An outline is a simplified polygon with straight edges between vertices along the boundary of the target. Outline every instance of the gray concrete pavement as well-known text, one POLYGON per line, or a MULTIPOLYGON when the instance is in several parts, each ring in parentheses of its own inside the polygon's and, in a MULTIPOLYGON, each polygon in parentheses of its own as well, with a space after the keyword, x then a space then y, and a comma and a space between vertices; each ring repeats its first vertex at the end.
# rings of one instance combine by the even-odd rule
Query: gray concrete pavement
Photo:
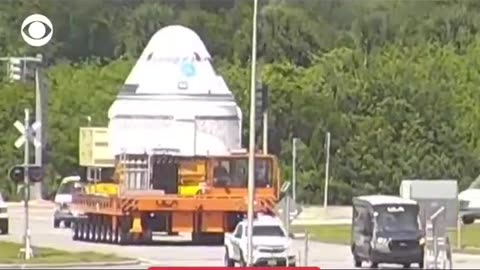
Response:
MULTIPOLYGON (((165 243, 152 246, 120 246, 72 241, 70 229, 53 229, 53 208, 45 207, 32 208, 31 215, 31 223, 32 241, 34 245, 63 249, 71 251, 92 251, 115 254, 121 256, 138 259, 144 263, 140 266, 125 266, 121 269, 146 268, 151 265, 162 266, 223 266, 224 248, 219 246, 213 247, 209 246, 205 247, 165 244, 165 243)), ((353 265, 349 248, 342 245, 325 244, 317 242, 310 242, 309 251, 309 266, 318 266, 324 269, 352 269, 353 265)), ((22 241, 24 224, 23 217, 23 208, 12 205, 9 209, 11 235, 0 236, 0 240, 22 241)), ((480 267, 480 256, 454 254, 455 269, 469 269, 480 267)), ((293 247, 296 253, 304 251, 304 240, 295 240, 293 247)), ((101 269, 118 269, 119 265, 110 267, 101 267, 101 269)), ((386 267, 393 269, 399 266, 386 267)))

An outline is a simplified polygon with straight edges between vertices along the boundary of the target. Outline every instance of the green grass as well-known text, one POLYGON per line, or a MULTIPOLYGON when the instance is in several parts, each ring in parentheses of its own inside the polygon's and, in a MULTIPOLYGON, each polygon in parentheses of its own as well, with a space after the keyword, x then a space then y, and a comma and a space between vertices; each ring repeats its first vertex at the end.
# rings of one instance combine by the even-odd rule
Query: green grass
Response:
POLYGON ((306 231, 309 233, 309 239, 317 241, 325 242, 326 243, 341 244, 350 245, 350 239, 351 225, 308 225, 306 226, 292 226, 291 231, 295 233, 302 233, 306 231))
POLYGON ((46 264, 53 263, 74 263, 97 262, 109 262, 125 260, 125 258, 121 258, 111 254, 106 254, 91 252, 70 252, 49 248, 34 248, 34 257, 27 261, 24 260, 21 255, 19 258, 19 252, 23 245, 17 243, 2 241, 0 241, 0 264, 17 264, 26 263, 31 264, 42 263, 46 264))
MULTIPOLYGON (((310 236, 310 239, 327 243, 341 244, 350 245, 351 229, 351 225, 310 225, 308 226, 294 226, 291 228, 292 232, 297 233, 308 231, 310 236)), ((473 225, 462 226, 460 248, 457 245, 457 231, 450 231, 450 236, 452 247, 457 252, 476 254, 480 254, 480 224, 471 224, 473 225)))

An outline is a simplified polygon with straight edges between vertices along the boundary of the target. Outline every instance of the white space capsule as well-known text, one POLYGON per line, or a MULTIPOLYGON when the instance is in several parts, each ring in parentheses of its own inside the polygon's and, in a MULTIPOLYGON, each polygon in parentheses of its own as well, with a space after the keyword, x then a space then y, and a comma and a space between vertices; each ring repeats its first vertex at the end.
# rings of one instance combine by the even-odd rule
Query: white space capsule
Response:
POLYGON ((114 155, 127 154, 139 154, 169 151, 181 156, 218 155, 228 154, 231 149, 241 148, 241 129, 242 115, 234 97, 222 77, 217 74, 210 63, 211 57, 203 42, 195 32, 183 26, 173 25, 161 29, 153 35, 125 82, 123 87, 108 112, 110 145, 114 155))

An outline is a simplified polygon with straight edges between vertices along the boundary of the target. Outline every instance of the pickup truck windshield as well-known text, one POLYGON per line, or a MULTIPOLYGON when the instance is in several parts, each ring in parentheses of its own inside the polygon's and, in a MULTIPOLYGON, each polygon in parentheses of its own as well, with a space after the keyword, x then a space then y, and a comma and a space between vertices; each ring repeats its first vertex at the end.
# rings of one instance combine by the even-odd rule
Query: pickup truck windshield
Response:
MULTIPOLYGON (((253 236, 257 236, 274 237, 284 237, 285 235, 281 227, 277 226, 268 226, 264 225, 266 226, 254 226, 253 229, 253 236)), ((246 235, 248 235, 248 232, 246 232, 246 235)))
POLYGON ((57 191, 57 194, 72 194, 76 192, 80 192, 82 188, 82 184, 79 183, 74 181, 70 181, 72 182, 67 182, 60 185, 57 191))

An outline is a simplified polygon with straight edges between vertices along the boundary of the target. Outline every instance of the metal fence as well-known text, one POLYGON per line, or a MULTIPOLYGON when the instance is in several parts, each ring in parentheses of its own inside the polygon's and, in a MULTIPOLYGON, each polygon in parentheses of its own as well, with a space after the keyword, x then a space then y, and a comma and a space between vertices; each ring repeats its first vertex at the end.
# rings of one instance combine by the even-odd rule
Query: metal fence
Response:
POLYGON ((303 237, 304 242, 302 247, 300 247, 292 248, 291 253, 291 254, 296 256, 296 266, 308 266, 310 265, 309 260, 309 246, 310 236, 308 231, 305 231, 303 237))
POLYGON ((444 222, 446 209, 443 205, 426 220, 425 235, 426 240, 425 245, 425 250, 424 265, 425 269, 453 269, 453 264, 451 248, 447 230, 446 229, 446 223, 444 222))

